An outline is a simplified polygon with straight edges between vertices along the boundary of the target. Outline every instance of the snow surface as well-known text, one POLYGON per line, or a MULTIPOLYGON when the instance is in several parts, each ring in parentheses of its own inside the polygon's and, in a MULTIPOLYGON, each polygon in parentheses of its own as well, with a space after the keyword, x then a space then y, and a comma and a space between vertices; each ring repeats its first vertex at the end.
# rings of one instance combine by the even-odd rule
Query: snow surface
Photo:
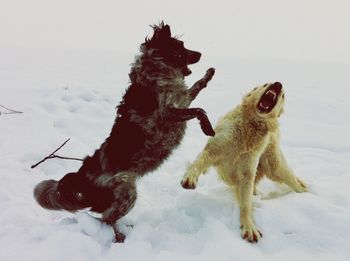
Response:
POLYGON ((124 244, 111 243, 113 236, 112 228, 101 224, 85 212, 81 212, 76 215, 61 211, 48 211, 37 205, 32 196, 33 186, 45 179, 59 179, 66 173, 78 169, 79 162, 52 159, 31 170, 31 165, 50 153, 68 138, 72 140, 58 153, 65 156, 82 157, 93 152, 107 136, 114 121, 115 109, 128 83, 128 72, 134 55, 99 52, 34 49, 18 49, 1 47, 0 52, 0 105, 25 112, 21 114, 0 114, 0 202, 2 209, 0 213, 0 261, 45 260, 85 260, 265 260, 350 260, 350 141, 348 136, 350 132, 350 66, 346 64, 296 63, 277 61, 253 61, 203 56, 201 62, 191 67, 194 73, 187 80, 188 86, 202 76, 209 66, 216 67, 216 74, 206 90, 201 93, 193 105, 204 108, 213 123, 241 100, 242 95, 256 85, 271 81, 283 82, 286 92, 286 111, 281 120, 282 146, 290 165, 299 177, 306 181, 310 189, 309 193, 297 194, 284 187, 265 180, 259 187, 261 195, 254 198, 254 218, 265 237, 257 244, 250 244, 241 239, 238 220, 239 212, 227 187, 218 180, 214 170, 201 178, 195 192, 181 189, 180 181, 187 165, 202 149, 207 139, 202 133, 196 120, 190 121, 183 143, 163 166, 138 182, 138 200, 134 209, 121 220, 121 229, 128 235, 124 244))

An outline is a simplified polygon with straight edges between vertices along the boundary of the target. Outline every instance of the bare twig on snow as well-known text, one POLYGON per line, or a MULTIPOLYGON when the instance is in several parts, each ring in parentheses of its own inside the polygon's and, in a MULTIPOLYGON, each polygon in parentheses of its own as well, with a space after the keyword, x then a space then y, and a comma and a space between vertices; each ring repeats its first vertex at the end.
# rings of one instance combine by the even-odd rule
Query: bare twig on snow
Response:
POLYGON ((3 114, 19 114, 23 113, 23 112, 11 109, 6 107, 2 105, 0 105, 0 107, 6 110, 5 112, 0 111, 0 115, 3 114))
POLYGON ((36 167, 40 164, 49 159, 56 158, 62 159, 73 160, 83 161, 84 160, 79 158, 65 157, 57 155, 54 154, 63 147, 70 139, 70 138, 68 139, 59 147, 48 156, 42 159, 42 160, 35 164, 31 166, 31 168, 35 168, 36 167))

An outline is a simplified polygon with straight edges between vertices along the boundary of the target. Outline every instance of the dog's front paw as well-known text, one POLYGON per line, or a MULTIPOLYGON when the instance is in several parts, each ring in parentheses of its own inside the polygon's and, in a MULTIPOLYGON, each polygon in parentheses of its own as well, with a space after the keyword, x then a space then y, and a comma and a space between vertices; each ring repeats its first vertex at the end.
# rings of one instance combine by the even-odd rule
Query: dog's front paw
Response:
POLYGON ((197 184, 198 178, 195 178, 188 175, 185 175, 181 182, 181 186, 186 189, 195 189, 197 184))
POLYGON ((208 136, 215 136, 215 132, 208 118, 206 113, 203 109, 199 108, 195 108, 197 109, 194 109, 196 114, 197 119, 200 121, 200 126, 204 134, 208 136))
POLYGON ((213 68, 209 68, 206 73, 204 77, 205 81, 208 82, 211 80, 215 73, 215 69, 213 68))
POLYGON ((256 243, 263 237, 262 233, 258 230, 252 222, 248 222, 247 224, 241 224, 240 230, 241 228, 241 234, 242 238, 246 240, 251 243, 256 243))
POLYGON ((201 121, 200 124, 202 130, 205 135, 214 137, 215 136, 215 132, 213 128, 212 127, 212 126, 209 121, 201 121))
POLYGON ((297 183, 298 185, 295 189, 295 191, 299 193, 306 192, 308 191, 308 187, 307 186, 303 181, 298 178, 297 177, 297 183))

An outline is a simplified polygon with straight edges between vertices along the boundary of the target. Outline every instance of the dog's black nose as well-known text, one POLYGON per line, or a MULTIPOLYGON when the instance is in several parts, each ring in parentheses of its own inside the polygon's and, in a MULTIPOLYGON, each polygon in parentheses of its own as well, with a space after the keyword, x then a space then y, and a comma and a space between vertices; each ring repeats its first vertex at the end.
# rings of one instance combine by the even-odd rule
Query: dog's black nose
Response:
POLYGON ((278 89, 282 89, 282 84, 279 82, 275 82, 274 84, 273 82, 273 87, 278 89))
POLYGON ((200 60, 201 54, 200 52, 192 51, 188 51, 187 54, 187 62, 188 64, 192 64, 196 63, 200 60))

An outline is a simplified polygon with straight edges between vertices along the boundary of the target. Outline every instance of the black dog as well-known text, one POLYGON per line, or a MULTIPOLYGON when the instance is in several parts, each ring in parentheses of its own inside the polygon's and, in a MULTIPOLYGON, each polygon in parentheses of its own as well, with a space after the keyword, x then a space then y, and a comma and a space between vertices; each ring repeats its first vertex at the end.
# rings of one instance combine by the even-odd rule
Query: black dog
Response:
POLYGON ((141 54, 136 58, 129 75, 131 83, 118 107, 116 120, 109 136, 101 146, 91 157, 86 157, 77 173, 69 173, 59 181, 50 180, 44 181, 37 185, 34 191, 34 195, 38 203, 43 207, 49 209, 61 209, 72 211, 90 207, 92 211, 102 213, 102 221, 112 226, 116 234, 116 241, 121 242, 126 237, 116 229, 116 221, 128 213, 134 205, 137 196, 136 189, 136 179, 158 168, 162 163, 180 143, 185 133, 186 121, 195 118, 199 119, 201 128, 206 135, 214 136, 214 131, 203 109, 199 108, 188 108, 191 103, 211 79, 215 72, 213 68, 208 69, 206 75, 189 89, 185 86, 184 77, 192 73, 187 65, 197 63, 200 59, 201 53, 185 49, 183 42, 171 36, 170 27, 162 22, 159 26, 153 26, 154 33, 151 39, 146 39, 140 48, 141 54))

